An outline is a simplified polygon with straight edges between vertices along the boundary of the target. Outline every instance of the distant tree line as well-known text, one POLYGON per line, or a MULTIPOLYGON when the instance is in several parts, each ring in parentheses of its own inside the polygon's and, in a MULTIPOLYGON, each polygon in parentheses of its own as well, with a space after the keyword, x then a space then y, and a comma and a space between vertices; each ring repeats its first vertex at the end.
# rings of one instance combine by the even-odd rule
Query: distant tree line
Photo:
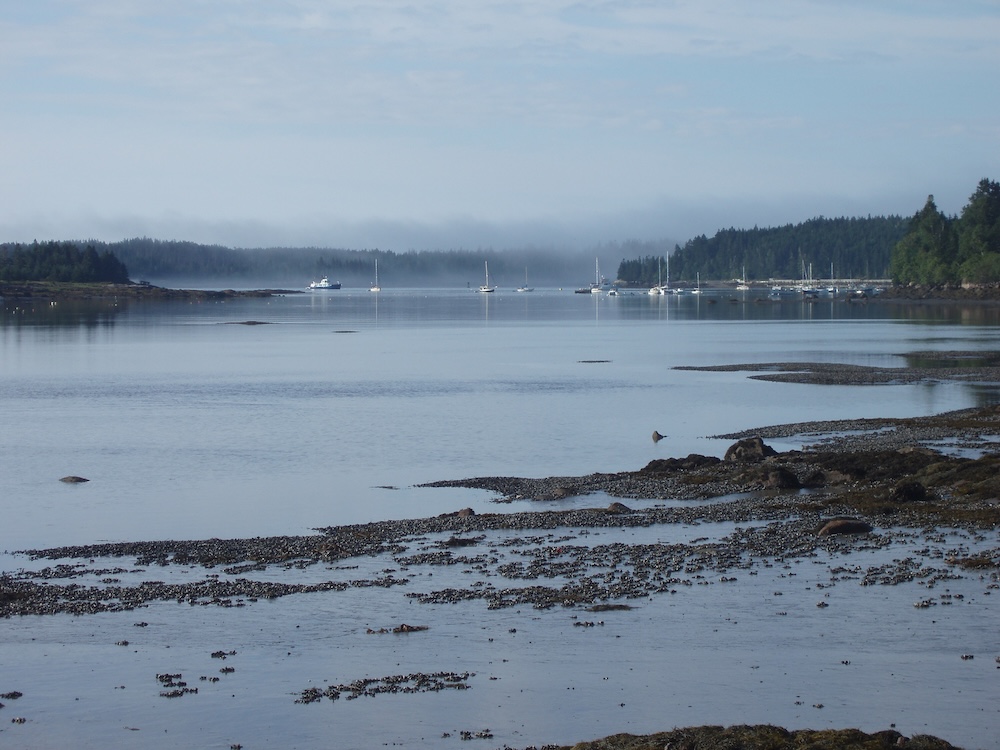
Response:
MULTIPOLYGON (((892 249, 906 232, 907 220, 896 216, 859 218, 816 218, 800 223, 771 228, 729 229, 720 230, 711 238, 701 235, 675 247, 669 258, 669 279, 692 281, 699 275, 706 279, 732 279, 765 280, 771 278, 797 279, 809 274, 814 278, 826 278, 832 274, 839 278, 888 278, 892 249)), ((651 286, 657 283, 658 274, 666 281, 668 262, 665 254, 647 254, 620 262, 618 276, 620 280, 639 286, 651 286)))
POLYGON ((898 283, 927 285, 974 284, 994 283, 1000 280, 1000 183, 983 178, 959 216, 946 216, 936 206, 933 195, 929 196, 924 206, 909 222, 908 230, 895 247, 892 256, 891 270, 893 280, 898 283))
POLYGON ((235 284, 242 282, 289 283, 304 286, 311 280, 324 276, 347 283, 369 285, 374 279, 374 261, 378 259, 380 280, 388 286, 414 286, 436 283, 480 285, 484 281, 484 261, 488 261, 492 281, 513 287, 522 284, 527 272, 531 284, 584 283, 592 278, 593 261, 582 255, 541 248, 498 250, 490 248, 396 252, 390 250, 307 247, 234 248, 181 241, 167 241, 141 237, 103 245, 123 259, 138 277, 161 281, 203 279, 235 284))
POLYGON ((40 243, 36 242, 30 244, 10 243, 0 244, 0 279, 7 282, 22 281, 43 281, 88 283, 95 282, 128 283, 129 277, 126 265, 107 249, 99 253, 92 243, 82 248, 77 243, 51 241, 40 243))
POLYGON ((529 285, 585 284, 593 279, 592 256, 622 258, 616 276, 620 281, 637 286, 651 286, 662 281, 692 281, 699 275, 705 279, 828 278, 891 278, 898 283, 939 284, 1000 282, 1000 184, 984 178, 958 218, 941 214, 930 195, 924 207, 912 217, 818 218, 774 228, 723 229, 710 238, 702 234, 670 250, 668 241, 629 241, 598 246, 594 251, 571 253, 541 248, 393 252, 379 249, 283 248, 242 249, 180 241, 167 241, 141 237, 110 243, 97 241, 0 244, 0 280, 102 281, 127 282, 129 268, 139 277, 165 281, 173 279, 208 279, 230 283, 269 281, 306 285, 309 280, 324 276, 350 284, 372 282, 377 258, 381 281, 392 287, 461 283, 479 286, 488 260, 492 284, 519 286, 527 275, 529 285))

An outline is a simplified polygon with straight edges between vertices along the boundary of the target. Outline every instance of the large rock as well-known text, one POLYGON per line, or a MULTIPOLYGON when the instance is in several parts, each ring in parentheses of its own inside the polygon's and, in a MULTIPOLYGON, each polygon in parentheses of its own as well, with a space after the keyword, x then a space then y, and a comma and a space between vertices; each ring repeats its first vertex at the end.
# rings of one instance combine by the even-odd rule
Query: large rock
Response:
POLYGON ((724 459, 725 461, 748 462, 758 462, 768 457, 777 455, 777 451, 766 445, 760 437, 753 437, 741 440, 731 446, 726 452, 724 459))

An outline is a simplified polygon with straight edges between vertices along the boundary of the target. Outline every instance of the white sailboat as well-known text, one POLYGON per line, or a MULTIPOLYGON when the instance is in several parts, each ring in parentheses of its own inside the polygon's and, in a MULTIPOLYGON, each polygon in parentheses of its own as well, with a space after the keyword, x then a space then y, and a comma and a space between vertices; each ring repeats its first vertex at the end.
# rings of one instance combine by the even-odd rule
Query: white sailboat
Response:
POLYGON ((736 289, 740 291, 746 291, 750 289, 750 287, 746 280, 745 266, 743 265, 742 276, 737 285, 736 289))
POLYGON ((660 259, 658 257, 658 281, 657 285, 653 287, 648 290, 648 295, 653 296, 663 296, 665 292, 660 273, 661 271, 660 263, 660 259))
POLYGON ((527 267, 525 270, 525 281, 524 286, 520 287, 515 290, 518 292, 530 292, 534 291, 534 288, 528 286, 528 278, 527 267))
POLYGON ((595 282, 591 285, 590 292, 594 294, 599 294, 610 286, 610 284, 606 279, 601 276, 599 266, 599 259, 595 258, 595 282))
POLYGON ((700 272, 697 272, 697 287, 693 290, 690 292, 693 294, 701 294, 700 279, 700 272))
POLYGON ((370 292, 380 292, 381 290, 378 279, 378 262, 376 257, 374 262, 375 274, 375 280, 374 284, 370 288, 370 292))
POLYGON ((478 291, 482 293, 492 293, 496 291, 496 286, 491 286, 490 283, 488 268, 488 261, 484 261, 485 265, 485 281, 484 285, 480 286, 478 291))

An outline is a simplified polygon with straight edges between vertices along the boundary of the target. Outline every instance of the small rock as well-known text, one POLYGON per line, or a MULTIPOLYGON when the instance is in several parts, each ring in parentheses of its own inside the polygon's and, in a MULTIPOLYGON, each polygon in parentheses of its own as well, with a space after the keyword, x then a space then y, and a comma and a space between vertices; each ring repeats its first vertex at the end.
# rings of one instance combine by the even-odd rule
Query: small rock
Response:
POLYGON ((862 534, 871 532, 873 527, 868 523, 859 519, 842 518, 831 520, 824 524, 817 532, 819 536, 850 534, 862 534))
POLYGON ((78 476, 71 475, 69 476, 62 477, 59 481, 72 484, 89 482, 89 479, 78 476))

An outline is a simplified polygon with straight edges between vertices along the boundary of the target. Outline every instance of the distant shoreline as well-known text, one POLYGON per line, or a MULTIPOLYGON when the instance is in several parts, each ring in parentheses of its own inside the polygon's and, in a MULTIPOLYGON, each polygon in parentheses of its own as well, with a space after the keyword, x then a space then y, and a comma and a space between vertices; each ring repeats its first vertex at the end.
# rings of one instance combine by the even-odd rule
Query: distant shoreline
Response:
MULTIPOLYGON (((116 283, 86 283, 39 281, 0 282, 0 298, 13 299, 60 300, 120 299, 152 300, 262 298, 305 293, 300 289, 271 288, 248 290, 204 290, 163 287, 141 282, 124 284, 116 283)), ((1000 303, 1000 283, 967 287, 894 285, 872 297, 865 298, 896 303, 931 303, 964 302, 1000 303)), ((728 290, 730 285, 726 284, 716 288, 728 290)), ((761 287, 750 292, 766 291, 761 287)), ((850 297, 837 298, 848 302, 850 297)))
POLYGON ((79 300, 120 298, 142 300, 261 298, 303 293, 299 290, 277 289, 237 290, 206 290, 176 289, 161 287, 146 283, 87 283, 29 281, 0 283, 0 296, 7 299, 30 300, 79 300))

